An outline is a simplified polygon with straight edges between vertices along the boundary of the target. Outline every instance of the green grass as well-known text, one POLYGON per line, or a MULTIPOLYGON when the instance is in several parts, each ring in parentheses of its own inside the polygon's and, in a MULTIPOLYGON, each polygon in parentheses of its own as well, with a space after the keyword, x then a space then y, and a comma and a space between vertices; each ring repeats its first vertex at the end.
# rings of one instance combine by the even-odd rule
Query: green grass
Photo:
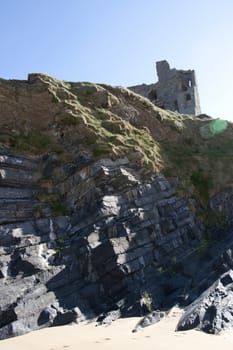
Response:
POLYGON ((211 211, 206 208, 196 213, 197 218, 200 218, 205 226, 207 231, 214 225, 217 225, 219 229, 222 229, 224 226, 226 221, 224 216, 222 213, 211 211))
POLYGON ((128 158, 132 166, 143 172, 152 174, 158 172, 164 173, 169 177, 178 178, 177 190, 181 195, 194 196, 202 202, 204 206, 212 195, 232 184, 233 158, 233 128, 231 123, 222 123, 219 119, 215 121, 207 116, 193 117, 159 109, 148 100, 127 89, 120 87, 116 88, 102 84, 64 82, 41 74, 41 82, 49 91, 51 98, 48 114, 44 119, 48 118, 48 129, 35 129, 25 132, 17 130, 13 133, 10 128, 1 130, 0 141, 15 152, 39 155, 46 153, 60 153, 65 162, 72 161, 73 156, 69 157, 69 152, 76 156, 80 151, 88 152, 93 161, 102 157, 114 159, 124 157, 128 158), (210 138, 204 138, 201 132, 209 127, 213 132, 210 138), (220 133, 218 127, 224 125, 220 133))
POLYGON ((151 312, 153 311, 153 302, 148 292, 146 291, 145 291, 142 296, 144 302, 148 311, 151 312))
POLYGON ((62 114, 60 117, 60 124, 62 124, 64 126, 78 126, 80 123, 80 119, 76 116, 72 114, 66 113, 68 114, 62 114))
POLYGON ((109 156, 110 150, 106 148, 107 147, 103 145, 102 147, 99 145, 98 145, 93 149, 93 153, 94 159, 98 159, 102 157, 106 157, 108 154, 109 156))
POLYGON ((65 244, 64 238, 60 238, 55 241, 55 245, 54 249, 57 253, 58 252, 62 249, 64 248, 64 242, 65 244))
POLYGON ((13 134, 6 139, 5 140, 6 143, 10 146, 13 151, 18 152, 28 153, 37 155, 45 153, 61 153, 63 152, 63 148, 57 144, 52 141, 50 137, 41 131, 33 129, 31 131, 26 134, 21 134, 13 135, 13 134))
POLYGON ((55 217, 60 216, 64 216, 68 214, 68 210, 67 206, 63 203, 59 201, 54 201, 51 203, 52 215, 53 216, 55 217))
POLYGON ((208 251, 210 244, 209 240, 205 239, 202 239, 197 247, 197 252, 199 255, 203 255, 208 251))
POLYGON ((201 199, 202 204, 206 206, 208 204, 210 197, 210 191, 213 186, 213 181, 211 177, 206 175, 202 170, 203 169, 197 169, 199 170, 193 172, 191 175, 190 179, 192 184, 193 184, 198 195, 198 198, 201 199))

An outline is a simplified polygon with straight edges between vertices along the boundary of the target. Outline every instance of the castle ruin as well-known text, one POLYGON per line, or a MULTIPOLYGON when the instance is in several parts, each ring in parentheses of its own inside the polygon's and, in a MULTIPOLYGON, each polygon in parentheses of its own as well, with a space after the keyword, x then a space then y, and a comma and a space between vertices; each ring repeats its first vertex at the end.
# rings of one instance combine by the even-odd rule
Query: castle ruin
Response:
POLYGON ((150 85, 143 84, 135 86, 129 87, 129 89, 149 99, 153 103, 159 107, 165 109, 178 112, 184 114, 197 115, 201 113, 198 91, 198 87, 194 70, 178 70, 174 68, 171 69, 168 62, 165 60, 156 62, 156 69, 158 77, 158 82, 150 85))

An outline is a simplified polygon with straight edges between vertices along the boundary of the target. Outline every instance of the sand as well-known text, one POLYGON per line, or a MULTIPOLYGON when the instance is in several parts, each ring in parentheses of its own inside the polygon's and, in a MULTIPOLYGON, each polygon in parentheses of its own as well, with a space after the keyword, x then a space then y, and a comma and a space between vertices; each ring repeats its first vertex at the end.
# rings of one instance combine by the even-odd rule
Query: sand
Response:
POLYGON ((176 310, 170 315, 156 324, 146 328, 136 333, 131 332, 139 320, 138 318, 121 319, 113 322, 111 326, 96 326, 94 322, 86 324, 82 323, 77 325, 49 328, 37 331, 18 337, 0 341, 0 350, 81 350, 103 349, 118 350, 140 350, 144 349, 149 350, 179 350, 200 350, 204 349, 219 350, 233 350, 233 330, 224 332, 220 335, 209 335, 199 331, 174 332, 174 330, 180 316, 180 311, 176 310))

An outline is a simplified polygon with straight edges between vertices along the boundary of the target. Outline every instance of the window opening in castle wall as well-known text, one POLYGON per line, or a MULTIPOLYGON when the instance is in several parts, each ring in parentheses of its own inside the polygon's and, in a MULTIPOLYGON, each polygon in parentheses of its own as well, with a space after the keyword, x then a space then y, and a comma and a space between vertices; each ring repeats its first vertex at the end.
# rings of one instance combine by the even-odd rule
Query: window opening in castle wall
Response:
POLYGON ((178 102, 176 99, 174 102, 174 106, 176 111, 179 112, 179 107, 178 102))
POLYGON ((154 89, 150 91, 149 96, 148 94, 149 99, 153 101, 153 100, 157 100, 157 91, 154 89))

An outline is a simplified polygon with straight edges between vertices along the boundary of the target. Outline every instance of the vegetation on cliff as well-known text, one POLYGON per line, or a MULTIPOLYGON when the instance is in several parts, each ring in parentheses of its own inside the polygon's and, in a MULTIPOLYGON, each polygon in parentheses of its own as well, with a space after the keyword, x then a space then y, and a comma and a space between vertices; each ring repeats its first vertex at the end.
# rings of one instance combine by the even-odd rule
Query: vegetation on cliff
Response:
POLYGON ((215 121, 206 115, 196 117, 184 115, 161 109, 155 106, 149 101, 125 88, 87 83, 77 83, 60 81, 42 74, 30 74, 28 82, 2 81, 0 89, 4 93, 4 86, 7 91, 6 98, 6 104, 10 89, 16 91, 16 85, 20 85, 23 92, 16 97, 12 107, 18 108, 18 114, 13 129, 10 118, 0 122, 2 126, 0 138, 1 143, 6 145, 16 151, 37 154, 50 153, 54 152, 60 154, 61 159, 70 161, 80 152, 87 151, 92 159, 107 158, 118 158, 127 157, 142 173, 161 172, 173 181, 180 193, 188 196, 193 195, 206 205, 210 196, 224 188, 232 186, 233 156, 233 124, 219 121, 215 121))
MULTIPOLYGON (((125 88, 85 83, 63 82, 42 74, 30 74, 28 81, 10 81, 0 80, 0 178, 1 223, 0 266, 0 339, 18 335, 38 328, 58 325, 95 317, 107 312, 105 319, 134 316, 160 308, 167 310, 173 305, 188 305, 233 266, 232 213, 232 124, 203 115, 198 117, 182 115, 157 108, 147 100, 125 88)), ((229 307, 220 316, 228 326, 229 307)))

